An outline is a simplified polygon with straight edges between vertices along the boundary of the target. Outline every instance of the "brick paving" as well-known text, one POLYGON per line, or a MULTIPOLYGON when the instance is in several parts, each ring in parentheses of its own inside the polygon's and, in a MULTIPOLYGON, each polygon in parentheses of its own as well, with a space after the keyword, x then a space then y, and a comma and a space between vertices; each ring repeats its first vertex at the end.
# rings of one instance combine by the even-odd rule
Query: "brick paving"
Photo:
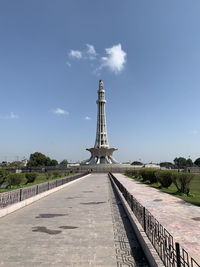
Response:
POLYGON ((158 221, 171 233, 175 240, 200 264, 200 207, 195 206, 180 199, 150 187, 146 185, 127 177, 122 174, 115 174, 114 175, 127 189, 143 206, 147 208, 158 221))
POLYGON ((92 174, 77 182, 30 205, 4 217, 0 218, 0 266, 12 267, 47 266, 54 266, 58 267, 63 266, 107 266, 136 266, 148 266, 142 251, 139 246, 132 231, 128 225, 127 219, 124 214, 121 206, 113 195, 107 174, 92 174), (122 213, 122 218, 119 217, 122 213))

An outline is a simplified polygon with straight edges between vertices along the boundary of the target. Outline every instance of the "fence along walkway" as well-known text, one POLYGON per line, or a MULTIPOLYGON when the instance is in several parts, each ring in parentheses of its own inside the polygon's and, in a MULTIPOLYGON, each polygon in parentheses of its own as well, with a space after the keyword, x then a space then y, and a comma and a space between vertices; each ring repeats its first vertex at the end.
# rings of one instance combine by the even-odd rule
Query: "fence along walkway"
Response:
POLYGON ((88 173, 81 173, 83 174, 78 174, 68 177, 57 179, 43 183, 31 186, 18 189, 9 191, 8 192, 0 193, 0 208, 4 208, 15 203, 19 202, 49 190, 67 183, 75 180, 87 174, 88 173))
POLYGON ((120 210, 122 205, 118 204, 111 190, 111 186, 107 174, 92 174, 90 175, 36 202, 4 217, 0 218, 0 266, 10 267, 51 266, 57 266, 61 267, 72 266, 82 267, 95 266, 104 266, 108 267, 119 266, 138 266, 149 267, 139 245, 132 235, 128 237, 127 230, 130 235, 131 230, 126 223, 126 231, 122 220, 127 221, 125 214, 119 219, 120 210), (129 239, 136 242, 130 246, 129 239))
POLYGON ((166 266, 186 266, 199 267, 200 258, 199 254, 200 248, 200 208, 167 194, 136 181, 121 174, 114 174, 114 176, 110 175, 113 179, 121 192, 122 192, 129 205, 135 214, 158 253, 166 266), (181 248, 179 245, 180 242, 181 248))

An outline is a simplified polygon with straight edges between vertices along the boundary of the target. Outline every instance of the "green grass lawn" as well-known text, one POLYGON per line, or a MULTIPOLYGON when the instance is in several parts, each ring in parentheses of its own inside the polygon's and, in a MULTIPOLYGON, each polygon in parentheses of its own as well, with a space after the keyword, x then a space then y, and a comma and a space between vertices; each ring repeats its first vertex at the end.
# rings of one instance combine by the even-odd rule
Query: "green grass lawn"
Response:
POLYGON ((39 173, 34 182, 32 183, 30 183, 26 184, 26 180, 25 176, 24 179, 23 183, 19 186, 13 186, 10 188, 0 188, 0 193, 5 192, 12 190, 21 188, 30 186, 46 182, 57 179, 64 177, 70 176, 74 174, 72 173, 61 173, 58 175, 57 176, 52 174, 51 176, 47 177, 47 175, 43 173, 39 173))
MULTIPOLYGON (((191 180, 190 191, 190 196, 184 195, 186 194, 181 194, 177 193, 177 189, 173 183, 172 184, 169 188, 160 188, 160 183, 150 184, 148 181, 143 183, 148 185, 161 191, 172 195, 176 197, 180 198, 186 201, 195 205, 200 206, 200 174, 194 174, 194 177, 192 181, 191 180)), ((142 182, 142 179, 139 179, 129 175, 126 175, 129 177, 137 180, 141 182, 142 182)))

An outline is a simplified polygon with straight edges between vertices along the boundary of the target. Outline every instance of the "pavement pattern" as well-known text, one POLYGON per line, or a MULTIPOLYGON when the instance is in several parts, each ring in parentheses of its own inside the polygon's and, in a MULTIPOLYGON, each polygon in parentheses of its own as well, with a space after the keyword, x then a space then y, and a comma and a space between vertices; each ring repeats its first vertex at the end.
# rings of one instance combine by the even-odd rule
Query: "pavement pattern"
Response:
POLYGON ((4 217, 0 218, 0 266, 12 267, 35 266, 101 266, 149 266, 133 232, 128 219, 118 198, 116 197, 108 178, 107 174, 92 174, 73 184, 34 203, 4 217))
POLYGON ((200 264, 200 207, 195 206, 180 199, 150 187, 135 180, 127 177, 122 174, 115 173, 114 175, 127 189, 141 204, 149 210, 152 214, 170 233, 174 238, 176 242, 179 242, 182 247, 200 264))

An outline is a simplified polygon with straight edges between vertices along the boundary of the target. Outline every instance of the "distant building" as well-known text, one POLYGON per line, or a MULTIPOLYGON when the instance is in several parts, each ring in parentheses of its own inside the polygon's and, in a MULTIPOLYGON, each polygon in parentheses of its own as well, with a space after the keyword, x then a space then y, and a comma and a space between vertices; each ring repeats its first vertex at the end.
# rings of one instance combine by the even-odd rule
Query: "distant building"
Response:
POLYGON ((21 161, 21 165, 22 167, 26 167, 28 163, 28 161, 29 160, 25 159, 21 161))
POLYGON ((160 169, 160 165, 159 164, 149 163, 150 164, 145 164, 144 167, 146 168, 159 169, 160 169))

